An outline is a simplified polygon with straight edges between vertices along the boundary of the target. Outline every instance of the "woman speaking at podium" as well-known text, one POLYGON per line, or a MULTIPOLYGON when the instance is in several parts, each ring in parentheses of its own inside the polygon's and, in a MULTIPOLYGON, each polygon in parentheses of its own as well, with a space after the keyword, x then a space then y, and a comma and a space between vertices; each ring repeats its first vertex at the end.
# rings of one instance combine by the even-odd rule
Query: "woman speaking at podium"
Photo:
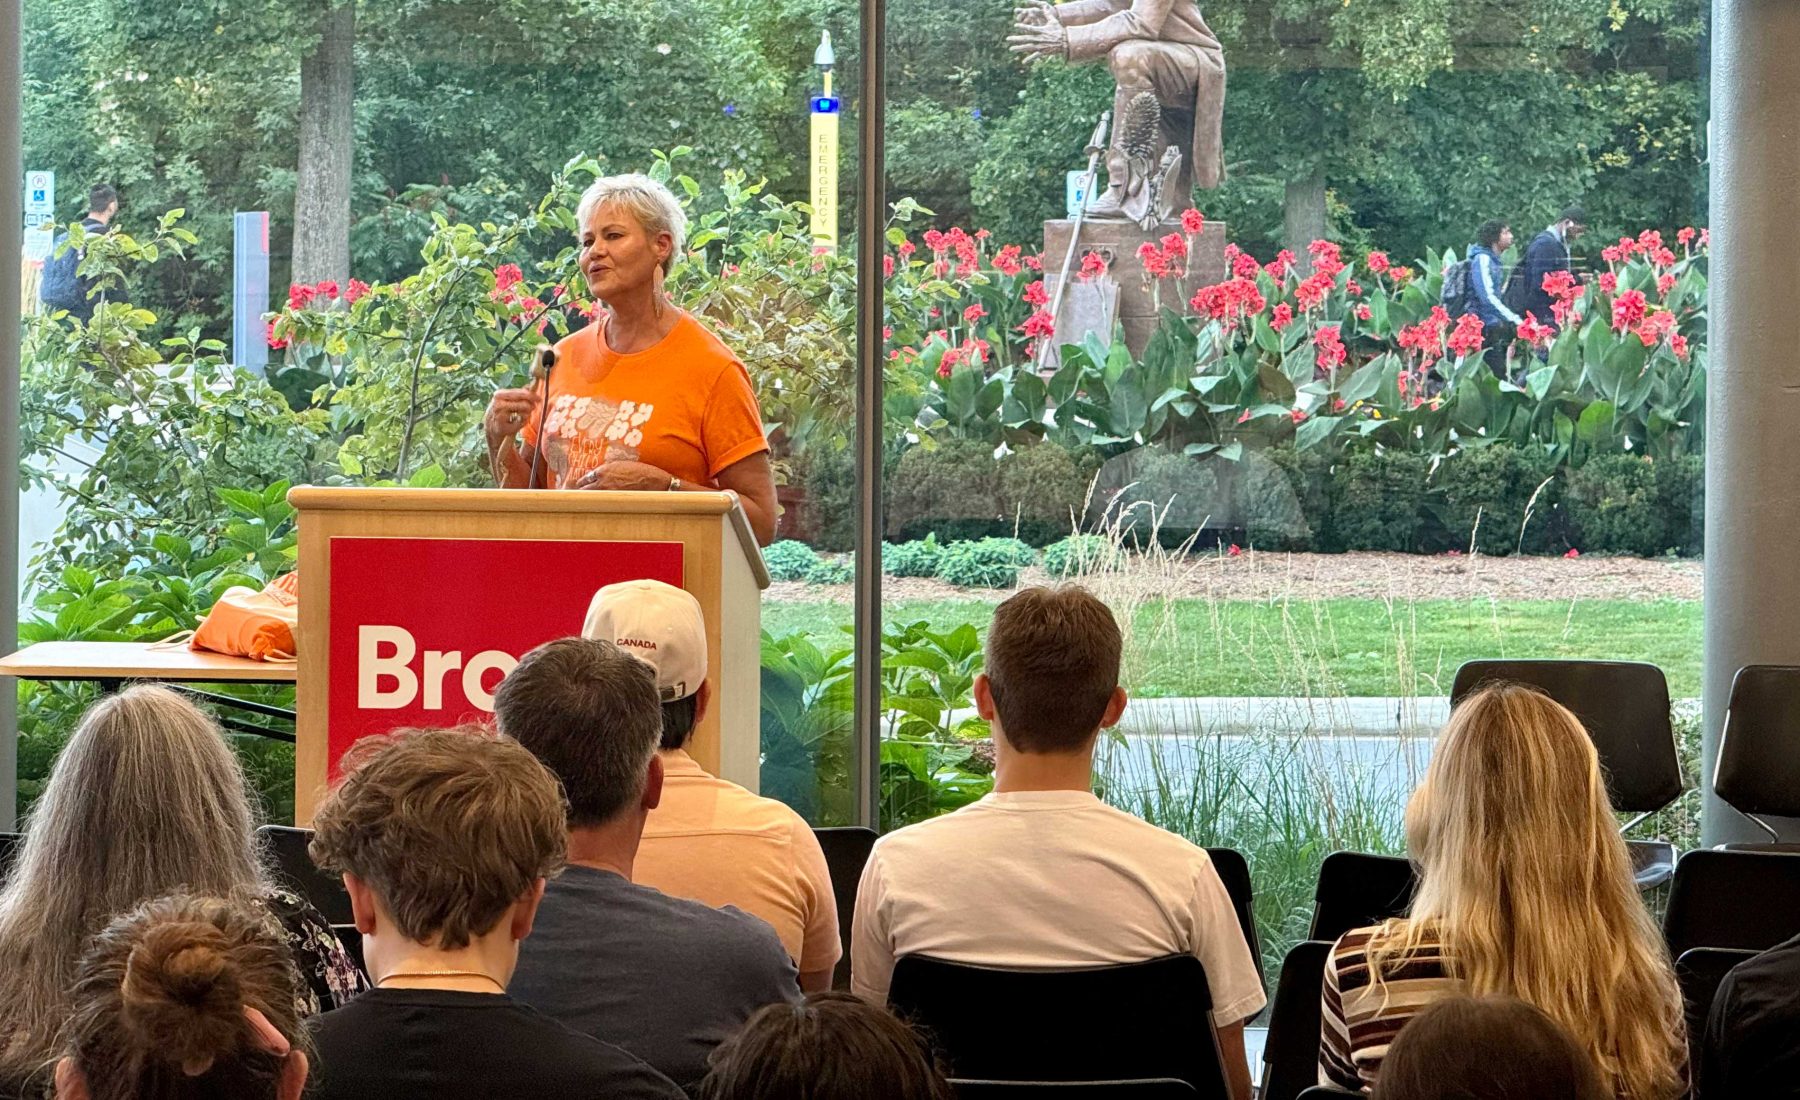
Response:
POLYGON ((667 187, 639 173, 601 178, 588 188, 579 203, 580 267, 592 295, 606 306, 601 320, 559 341, 547 379, 530 387, 496 392, 483 419, 491 467, 500 486, 652 491, 735 491, 760 545, 774 541, 777 498, 759 411, 746 368, 712 332, 668 299, 663 282, 685 242, 686 216, 667 187))

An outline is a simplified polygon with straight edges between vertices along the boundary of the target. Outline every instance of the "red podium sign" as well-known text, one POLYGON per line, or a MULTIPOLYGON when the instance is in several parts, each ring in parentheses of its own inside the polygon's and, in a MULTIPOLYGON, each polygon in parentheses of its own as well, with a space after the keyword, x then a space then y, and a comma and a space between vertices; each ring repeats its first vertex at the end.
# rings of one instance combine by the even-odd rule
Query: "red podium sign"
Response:
POLYGON ((330 539, 329 768, 334 776, 342 754, 360 737, 408 726, 441 726, 485 718, 492 713, 494 688, 523 654, 544 641, 579 633, 592 594, 604 585, 630 579, 655 579, 679 586, 683 579, 682 543, 337 537, 330 539))

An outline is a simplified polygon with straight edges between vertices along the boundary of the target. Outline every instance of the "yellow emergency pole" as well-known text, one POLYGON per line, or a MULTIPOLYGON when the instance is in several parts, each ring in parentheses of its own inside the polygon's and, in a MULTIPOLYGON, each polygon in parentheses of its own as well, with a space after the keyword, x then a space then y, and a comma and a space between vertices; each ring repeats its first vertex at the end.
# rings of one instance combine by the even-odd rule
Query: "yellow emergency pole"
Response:
POLYGON ((829 31, 825 31, 813 62, 822 72, 822 92, 811 97, 810 136, 811 162, 809 202, 812 208, 812 234, 815 247, 836 251, 838 244, 838 177, 840 100, 833 93, 833 69, 835 62, 829 31))

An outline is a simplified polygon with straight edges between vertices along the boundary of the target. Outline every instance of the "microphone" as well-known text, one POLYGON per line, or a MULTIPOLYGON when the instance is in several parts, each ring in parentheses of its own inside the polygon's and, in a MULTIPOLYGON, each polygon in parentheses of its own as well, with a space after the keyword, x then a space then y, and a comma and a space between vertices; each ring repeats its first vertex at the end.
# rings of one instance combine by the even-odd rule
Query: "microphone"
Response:
POLYGON ((550 393, 550 378, 557 359, 554 347, 542 343, 534 351, 531 372, 533 379, 542 381, 542 399, 540 403, 538 431, 527 488, 532 488, 536 486, 546 440, 544 432, 550 393))

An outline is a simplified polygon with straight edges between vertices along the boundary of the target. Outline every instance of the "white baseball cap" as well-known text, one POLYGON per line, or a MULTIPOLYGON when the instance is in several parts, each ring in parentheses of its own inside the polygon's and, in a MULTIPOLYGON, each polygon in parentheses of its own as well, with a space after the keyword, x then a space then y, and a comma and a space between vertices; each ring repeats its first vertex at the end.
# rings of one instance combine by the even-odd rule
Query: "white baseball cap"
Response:
POLYGON ((657 580, 636 580, 612 584, 597 590, 590 604, 582 630, 583 638, 612 642, 654 668, 660 697, 663 702, 677 701, 698 692, 707 674, 707 655, 704 617, 698 600, 689 592, 657 580))

